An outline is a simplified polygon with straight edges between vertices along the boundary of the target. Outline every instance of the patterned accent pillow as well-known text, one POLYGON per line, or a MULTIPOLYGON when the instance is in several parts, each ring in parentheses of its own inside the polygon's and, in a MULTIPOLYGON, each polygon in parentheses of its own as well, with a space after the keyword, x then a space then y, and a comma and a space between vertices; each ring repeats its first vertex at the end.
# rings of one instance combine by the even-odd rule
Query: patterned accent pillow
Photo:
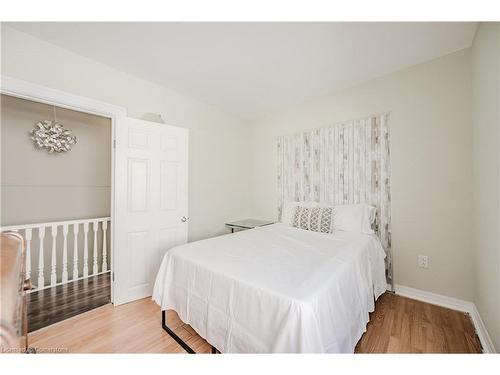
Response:
POLYGON ((292 226, 301 229, 324 233, 333 233, 333 207, 309 207, 297 206, 294 214, 292 222, 292 226))
POLYGON ((319 231, 323 233, 332 233, 334 228, 333 221, 334 214, 333 207, 324 207, 323 206, 322 211, 320 218, 320 229, 319 231))
POLYGON ((308 229, 309 225, 309 221, 311 209, 310 207, 301 207, 301 209, 299 221, 299 228, 304 229, 308 229))
POLYGON ((309 221, 309 230, 310 230, 318 232, 320 231, 321 221, 321 210, 323 210, 319 207, 316 207, 311 209, 309 221))

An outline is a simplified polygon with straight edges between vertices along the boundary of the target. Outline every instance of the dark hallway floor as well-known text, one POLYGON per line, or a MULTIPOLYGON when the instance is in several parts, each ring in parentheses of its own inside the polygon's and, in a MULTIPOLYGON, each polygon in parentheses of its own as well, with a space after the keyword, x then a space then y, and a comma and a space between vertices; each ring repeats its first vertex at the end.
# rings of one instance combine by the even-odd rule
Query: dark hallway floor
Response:
POLYGON ((110 272, 103 274, 91 277, 55 287, 27 294, 28 316, 28 331, 31 332, 101 306, 107 304, 111 301, 111 295, 110 272))

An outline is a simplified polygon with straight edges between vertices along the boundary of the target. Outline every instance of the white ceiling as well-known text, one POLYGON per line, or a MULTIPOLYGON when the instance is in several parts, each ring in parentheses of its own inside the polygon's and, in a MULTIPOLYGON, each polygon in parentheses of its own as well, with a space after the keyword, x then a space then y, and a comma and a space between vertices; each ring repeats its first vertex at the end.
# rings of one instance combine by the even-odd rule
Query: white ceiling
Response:
POLYGON ((82 55, 216 106, 247 119, 254 119, 281 108, 402 69, 471 46, 477 23, 9 23, 12 27, 82 55))

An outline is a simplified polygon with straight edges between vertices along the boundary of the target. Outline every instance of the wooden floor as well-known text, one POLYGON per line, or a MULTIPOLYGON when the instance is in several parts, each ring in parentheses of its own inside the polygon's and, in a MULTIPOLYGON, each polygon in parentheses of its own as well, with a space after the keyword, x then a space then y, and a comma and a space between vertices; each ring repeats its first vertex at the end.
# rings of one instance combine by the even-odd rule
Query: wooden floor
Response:
MULTIPOLYGON (((186 353, 161 327, 161 315, 159 306, 148 298, 116 307, 110 304, 34 332, 28 334, 28 344, 39 352, 47 350, 47 348, 56 349, 60 352, 81 353, 186 353)), ((167 315, 167 320, 169 327, 173 328, 174 332, 198 352, 209 353, 211 347, 188 326, 183 324, 172 310, 167 315)))
POLYGON ((28 316, 28 329, 31 332, 96 308, 110 303, 111 299, 111 295, 110 272, 85 279, 31 293, 27 294, 28 316))
MULTIPOLYGON (((148 298, 114 308, 110 304, 29 334, 29 345, 38 348, 56 348, 63 352, 80 353, 186 353, 161 327, 161 316, 159 307, 148 298)), ((365 333, 356 347, 356 353, 477 353, 481 351, 479 342, 469 317, 463 313, 409 299, 386 292, 377 302, 375 312, 371 314, 371 320, 365 333)), ((188 325, 183 324, 174 312, 168 311, 167 324, 198 353, 210 353, 210 345, 203 339, 188 325)))
POLYGON ((371 314, 367 329, 356 347, 356 352, 363 353, 482 353, 481 346, 470 318, 468 314, 406 298, 389 293, 385 293, 377 301, 375 311, 371 314))

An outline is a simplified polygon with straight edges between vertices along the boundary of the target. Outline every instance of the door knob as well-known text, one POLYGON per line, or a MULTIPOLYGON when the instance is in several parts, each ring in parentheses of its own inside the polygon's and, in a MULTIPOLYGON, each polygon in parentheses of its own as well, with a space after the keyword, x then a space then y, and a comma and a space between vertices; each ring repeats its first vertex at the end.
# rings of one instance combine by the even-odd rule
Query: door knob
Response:
POLYGON ((184 215, 181 219, 181 222, 187 222, 187 219, 184 215))

